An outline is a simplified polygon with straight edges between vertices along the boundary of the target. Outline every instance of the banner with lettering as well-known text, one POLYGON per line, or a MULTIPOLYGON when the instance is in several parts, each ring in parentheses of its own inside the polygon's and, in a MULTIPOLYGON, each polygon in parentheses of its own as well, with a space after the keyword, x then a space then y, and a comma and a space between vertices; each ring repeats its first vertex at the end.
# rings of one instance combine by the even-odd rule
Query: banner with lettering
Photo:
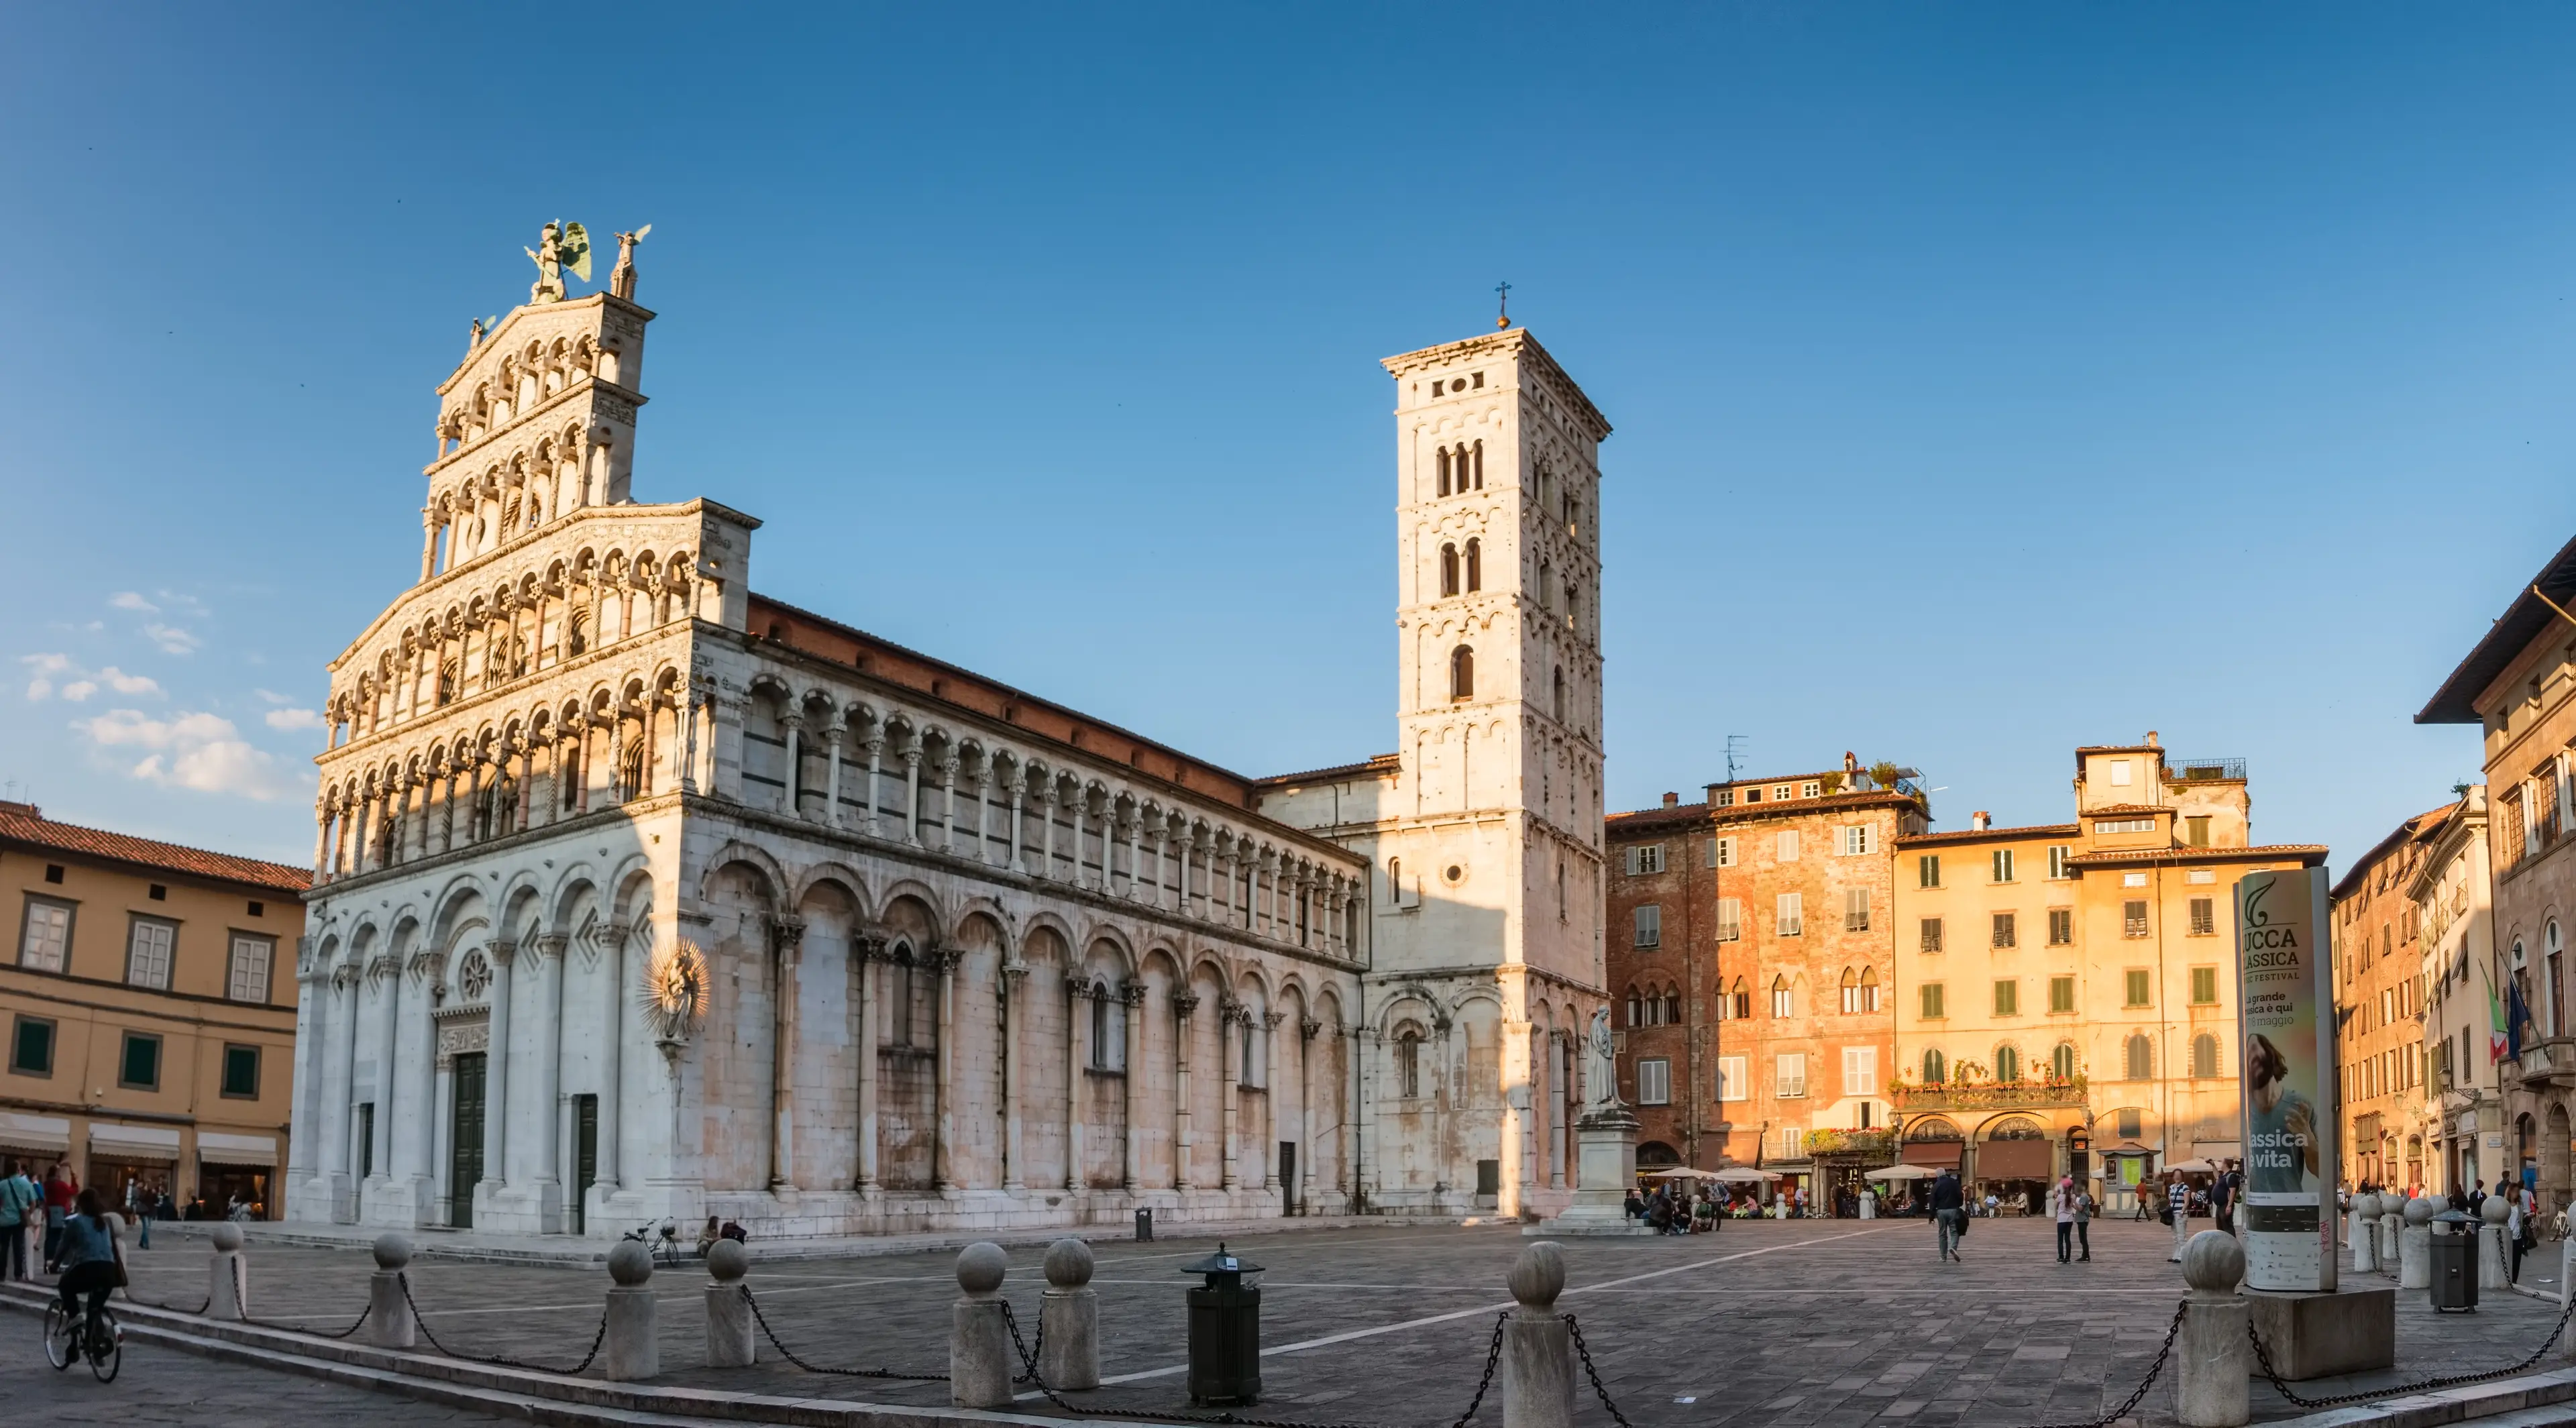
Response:
POLYGON ((2336 1165, 2335 1080, 2328 882, 2323 867, 2257 872, 2237 880, 2234 897, 2242 1039, 2239 1047, 2245 1147, 2246 1287, 2287 1292, 2332 1291, 2337 1285, 2336 1218, 2332 1189, 2336 1165))

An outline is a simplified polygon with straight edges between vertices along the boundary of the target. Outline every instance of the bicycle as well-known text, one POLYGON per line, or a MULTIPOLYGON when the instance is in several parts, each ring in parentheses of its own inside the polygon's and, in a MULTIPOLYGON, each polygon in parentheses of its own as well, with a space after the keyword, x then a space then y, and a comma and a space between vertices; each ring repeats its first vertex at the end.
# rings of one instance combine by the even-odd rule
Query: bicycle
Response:
POLYGON ((49 1302, 42 1320, 46 1358, 57 1371, 66 1370, 75 1359, 86 1358, 95 1377, 102 1383, 113 1382, 121 1367, 122 1326, 110 1309, 101 1308, 101 1330, 85 1345, 76 1342, 86 1317, 77 1309, 67 1312, 59 1298, 49 1302))
POLYGON ((665 1268, 678 1267, 686 1261, 678 1241, 678 1226, 673 1220, 649 1221, 621 1236, 623 1240, 645 1243, 649 1246, 658 1265, 665 1268))

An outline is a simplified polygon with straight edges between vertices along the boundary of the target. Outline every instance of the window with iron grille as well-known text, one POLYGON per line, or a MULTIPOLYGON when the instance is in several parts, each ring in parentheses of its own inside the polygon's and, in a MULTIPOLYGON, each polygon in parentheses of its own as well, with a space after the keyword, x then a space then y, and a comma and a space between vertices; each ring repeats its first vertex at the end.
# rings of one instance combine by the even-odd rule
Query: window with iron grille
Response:
POLYGON ((2048 944, 2054 946, 2072 945, 2073 939, 2073 915, 2071 909, 2053 909, 2048 912, 2048 944))
POLYGON ((2123 902, 2123 936, 2131 938, 2142 938, 2149 935, 2148 916, 2148 903, 2144 900, 2128 900, 2123 902))
POLYGON ((2016 947, 2016 914, 2009 912, 1992 913, 1991 946, 1999 949, 2016 947))
POLYGON ((1943 950, 1942 919, 1935 917, 1920 919, 1920 952, 1937 954, 1943 950))
POLYGON ((2189 900, 2189 931, 2191 935, 2214 935, 2214 898, 2202 897, 2189 900))

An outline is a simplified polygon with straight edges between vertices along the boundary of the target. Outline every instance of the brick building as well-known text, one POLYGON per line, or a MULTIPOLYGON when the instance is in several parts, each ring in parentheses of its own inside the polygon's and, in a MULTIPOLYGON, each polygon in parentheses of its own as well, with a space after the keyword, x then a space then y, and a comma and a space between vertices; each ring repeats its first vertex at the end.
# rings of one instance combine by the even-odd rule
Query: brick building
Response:
POLYGON ((2411 889, 2458 805, 2448 805, 2405 819, 2357 861, 2333 887, 2338 1058, 2343 1125, 2341 1179, 2347 1183, 2412 1188, 2425 1185, 2425 1135, 2438 1114, 2426 1099, 2422 989, 2424 954, 2419 935, 2421 921, 2411 889))
POLYGON ((1910 771, 1879 765, 1875 777, 1847 755, 1845 769, 1711 784, 1705 798, 1606 818, 1608 982, 1618 1030, 1620 1092, 1640 1117, 1639 1164, 1757 1165, 1784 1173, 1783 1190, 1802 1186, 1821 1199, 1887 1158, 1885 1085, 1893 1056, 1890 851, 1896 838, 1928 828, 1928 812, 1910 771))

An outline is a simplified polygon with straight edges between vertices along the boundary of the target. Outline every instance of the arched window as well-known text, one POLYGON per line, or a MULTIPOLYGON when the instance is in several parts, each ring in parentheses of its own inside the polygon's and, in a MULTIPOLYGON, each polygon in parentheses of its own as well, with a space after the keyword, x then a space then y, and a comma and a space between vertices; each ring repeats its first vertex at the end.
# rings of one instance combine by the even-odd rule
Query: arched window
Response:
POLYGON ((908 1046, 913 1044, 914 1009, 917 979, 912 950, 908 944, 899 944, 894 954, 895 985, 887 1007, 891 1046, 908 1046))
POLYGON ((1448 597, 1458 595, 1460 587, 1460 567, 1457 547, 1453 544, 1444 543, 1441 548, 1439 560, 1439 587, 1441 596, 1448 597))
POLYGON ((2051 1074, 2053 1079, 2062 1082, 2073 1080, 2076 1068, 2076 1050, 2072 1043, 2062 1041, 2053 1049, 2051 1057, 2051 1074))
POLYGON ((1860 1010, 1860 982, 1855 970, 1847 966, 1842 975, 1840 985, 1840 1011, 1845 1014, 1857 1014, 1860 1010))
POLYGON ((1091 1036, 1090 1065, 1097 1070, 1109 1067, 1108 1052, 1110 1033, 1110 994, 1105 984, 1095 984, 1088 994, 1091 1000, 1090 1031, 1091 1036))
POLYGON ((1551 591, 1555 582, 1551 563, 1543 560, 1540 567, 1539 576, 1535 588, 1535 593, 1540 606, 1545 609, 1553 609, 1551 591))
POLYGON ((1482 490, 1484 450, 1482 440, 1474 442, 1472 453, 1472 483, 1475 489, 1482 490))
POLYGON ((1396 1077, 1399 1097, 1417 1099, 1420 1095, 1420 1053, 1421 1037, 1419 1032, 1408 1027, 1399 1035, 1396 1045, 1396 1077))
POLYGON ((1470 593, 1481 590, 1481 539, 1471 538, 1465 543, 1464 560, 1464 589, 1470 593))
POLYGON ((1561 665, 1554 668, 1552 683, 1552 713, 1555 720, 1561 724, 1566 720, 1565 681, 1561 665))
POLYGON ((1444 446, 1439 451, 1437 457, 1437 495, 1445 497, 1451 493, 1451 467, 1452 461, 1450 449, 1444 446))
POLYGON ((2548 1004, 2549 1035, 2564 1036, 2568 1034, 2565 1012, 2565 998, 2562 971, 2563 939, 2558 921, 2553 917, 2545 924, 2543 934, 2544 966, 2546 981, 2545 997, 2548 1004))
POLYGON ((2209 1078, 2219 1075, 2219 1050, 2217 1040, 2213 1034, 2203 1033, 2194 1038, 2191 1049, 2191 1076, 2198 1078, 2209 1078))
POLYGON ((1633 1028, 1644 1024, 1645 1004, 1637 988, 1633 985, 1628 988, 1626 997, 1627 1025, 1633 1028))
POLYGON ((1739 976, 1734 983, 1730 998, 1732 1003, 1731 1014, 1733 1018, 1748 1021, 1751 1017, 1749 988, 1743 978, 1739 976))
POLYGON ((1239 1080, 1242 1086, 1256 1087, 1266 1084, 1261 1056, 1264 1039, 1250 1022, 1242 1026, 1241 1062, 1239 1080))
POLYGON ((1470 647, 1462 645, 1453 650, 1450 663, 1451 683, 1451 698, 1460 700, 1472 698, 1474 694, 1474 656, 1470 647))
POLYGON ((1787 1018, 1794 1015, 1794 989, 1784 973, 1776 974, 1771 988, 1771 1015, 1775 1018, 1787 1018))
POLYGON ((1669 984, 1664 991, 1661 1021, 1666 1024, 1678 1024, 1682 1021, 1681 1010, 1681 996, 1678 984, 1669 984))
POLYGON ((2150 1079, 2152 1075, 2152 1048, 2148 1037, 2142 1033, 2134 1033, 2125 1042, 2124 1069, 2126 1078, 2133 1081, 2150 1079))
POLYGON ((1389 901, 1391 905, 1400 904, 1402 894, 1400 858, 1390 858, 1387 865, 1387 883, 1389 891, 1389 901))
POLYGON ((1943 1053, 1937 1049, 1926 1049, 1923 1056, 1922 1071, 1922 1081, 1926 1086, 1943 1084, 1947 1078, 1947 1063, 1943 1053))
POLYGON ((1993 1070, 1996 1083, 2009 1084, 2018 1082, 2021 1078, 2020 1058, 2016 1049, 2009 1045, 2000 1045, 1995 1049, 1993 1070))
POLYGON ((1860 980, 1860 1010, 1865 1014, 1875 1014, 1879 1009, 1879 984, 1874 969, 1863 968, 1860 980))

